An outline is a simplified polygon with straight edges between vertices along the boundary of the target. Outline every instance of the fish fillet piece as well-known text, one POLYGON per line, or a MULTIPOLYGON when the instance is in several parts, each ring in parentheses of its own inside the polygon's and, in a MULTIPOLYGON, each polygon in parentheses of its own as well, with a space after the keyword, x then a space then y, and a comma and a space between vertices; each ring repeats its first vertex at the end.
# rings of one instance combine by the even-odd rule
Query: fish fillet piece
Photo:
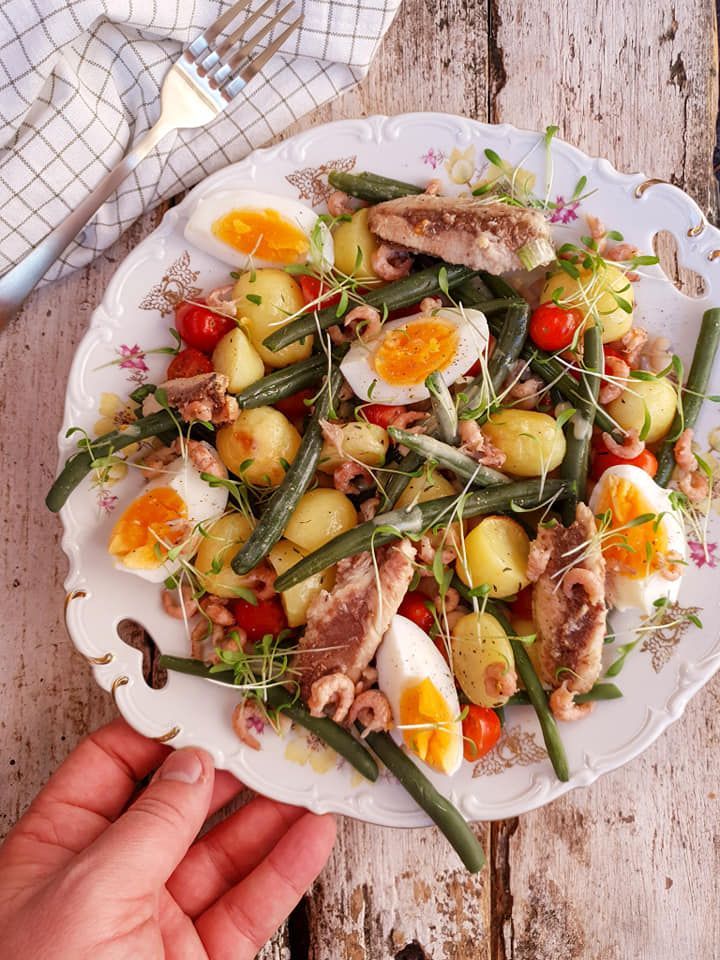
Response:
POLYGON ((597 530, 594 515, 584 503, 578 503, 574 522, 569 526, 542 527, 531 547, 528 565, 528 576, 533 582, 533 616, 537 637, 536 641, 541 680, 554 689, 566 682, 568 690, 577 693, 588 692, 599 676, 606 626, 605 581, 605 563, 597 538, 597 530))
MULTIPOLYGON (((371 231, 382 239, 414 251, 432 255, 454 264, 462 264, 474 269, 499 274, 524 268, 516 252, 531 241, 544 240, 551 245, 550 227, 539 211, 497 202, 488 202, 472 197, 446 197, 423 194, 383 202, 369 208, 368 223, 371 231)), ((554 253, 549 246, 545 263, 554 260, 554 253)))
POLYGON ((308 609, 306 631, 299 643, 300 649, 296 655, 294 666, 300 673, 301 692, 304 700, 308 700, 313 682, 329 674, 344 673, 355 683, 372 659, 407 590, 413 575, 414 549, 408 540, 404 539, 376 550, 378 574, 377 579, 370 552, 365 552, 342 560, 337 564, 335 584, 331 591, 322 591, 308 609))

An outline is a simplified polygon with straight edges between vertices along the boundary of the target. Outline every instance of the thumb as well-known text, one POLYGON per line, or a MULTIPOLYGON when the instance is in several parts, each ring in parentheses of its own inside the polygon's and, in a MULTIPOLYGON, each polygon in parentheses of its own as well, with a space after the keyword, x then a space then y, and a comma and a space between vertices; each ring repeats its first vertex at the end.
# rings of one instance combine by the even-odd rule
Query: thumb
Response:
POLYGON ((88 851, 89 856, 111 872, 114 889, 119 893, 125 889, 134 894, 144 890, 153 890, 165 883, 185 855, 207 817, 214 780, 214 767, 208 752, 194 748, 186 748, 170 753, 156 773, 148 787, 123 815, 104 832, 88 851))

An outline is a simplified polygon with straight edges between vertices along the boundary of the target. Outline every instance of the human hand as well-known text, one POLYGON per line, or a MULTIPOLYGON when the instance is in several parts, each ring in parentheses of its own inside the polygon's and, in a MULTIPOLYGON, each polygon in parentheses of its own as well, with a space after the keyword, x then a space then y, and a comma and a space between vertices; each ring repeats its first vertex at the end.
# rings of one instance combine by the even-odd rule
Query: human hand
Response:
POLYGON ((0 939, 5 957, 72 960, 218 959, 246 960, 254 956, 295 905, 326 862, 335 838, 335 819, 258 797, 196 841, 195 837, 206 818, 226 804, 241 786, 228 772, 214 770, 209 754, 191 747, 174 752, 134 732, 124 721, 118 719, 86 738, 60 767, 0 847, 0 939), (148 786, 128 808, 138 782, 162 763, 148 786))

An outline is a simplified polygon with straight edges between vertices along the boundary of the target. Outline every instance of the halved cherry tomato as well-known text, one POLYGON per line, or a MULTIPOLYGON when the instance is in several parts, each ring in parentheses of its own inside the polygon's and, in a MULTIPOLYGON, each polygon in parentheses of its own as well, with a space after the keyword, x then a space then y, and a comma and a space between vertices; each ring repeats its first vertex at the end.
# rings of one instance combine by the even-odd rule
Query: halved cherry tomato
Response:
POLYGON ((512 615, 520 619, 532 619, 533 615, 532 608, 533 586, 528 586, 520 590, 511 606, 512 615))
POLYGON ((481 362, 478 358, 473 364, 470 368, 466 371, 465 376, 470 377, 474 377, 478 376, 482 368, 481 362))
POLYGON ((501 726, 499 718, 493 709, 470 704, 468 708, 468 712, 462 723, 464 740, 463 749, 465 759, 472 762, 484 756, 494 747, 501 735, 501 726))
POLYGON ((405 596, 402 601, 398 610, 398 613, 410 620, 427 633, 432 627, 434 620, 432 612, 427 608, 428 598, 425 594, 420 591, 409 591, 405 596))
POLYGON ((371 403, 363 407, 361 412, 368 421, 385 429, 392 425, 397 415, 406 412, 406 407, 402 405, 391 405, 375 404, 371 403))
POLYGON ((230 606, 238 626, 246 632, 248 640, 253 643, 258 642, 267 634, 275 636, 288 626, 287 619, 279 597, 274 596, 267 600, 258 601, 256 606, 243 599, 239 598, 231 601, 230 606))
POLYGON ((182 300, 175 308, 175 321, 178 332, 187 345, 208 354, 212 352, 219 341, 225 334, 236 327, 236 321, 232 318, 223 316, 208 309, 204 306, 182 300))
POLYGON ((169 364, 167 372, 167 379, 192 377, 201 374, 212 372, 213 368, 210 358, 200 351, 193 347, 188 347, 177 354, 169 364))
POLYGON ((539 348, 552 352, 565 349, 571 344, 575 332, 582 322, 583 316, 578 310, 561 308, 552 303, 543 303, 532 314, 529 327, 529 335, 532 340, 539 348))
POLYGON ((608 468, 621 465, 630 465, 638 467, 648 473, 650 477, 654 477, 657 472, 658 466, 657 459, 650 450, 644 449, 637 457, 630 459, 624 459, 604 449, 596 448, 593 453, 590 473, 593 479, 598 480, 608 468))
POLYGON ((317 391, 311 388, 307 388, 298 391, 291 395, 275 402, 274 406, 290 420, 296 420, 304 418, 310 411, 310 406, 305 403, 305 400, 309 400, 314 397, 317 391))
POLYGON ((336 305, 340 299, 341 294, 324 295, 328 287, 318 278, 308 275, 302 275, 297 278, 301 288, 305 304, 314 303, 322 296, 320 303, 323 307, 336 305))

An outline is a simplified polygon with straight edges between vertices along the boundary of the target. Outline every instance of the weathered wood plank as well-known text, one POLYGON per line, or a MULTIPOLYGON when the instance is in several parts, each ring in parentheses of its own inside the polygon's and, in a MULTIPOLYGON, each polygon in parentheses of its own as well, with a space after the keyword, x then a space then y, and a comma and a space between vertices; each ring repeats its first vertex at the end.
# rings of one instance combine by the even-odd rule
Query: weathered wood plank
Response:
MULTIPOLYGON (((719 764, 713 747, 718 737, 717 707, 720 684, 717 680, 695 699, 684 716, 642 757, 583 791, 575 792, 544 809, 493 827, 493 960, 547 960, 551 958, 619 960, 629 957, 663 960, 669 955, 695 957, 714 954, 720 931, 716 912, 706 909, 714 900, 720 857, 716 838, 708 838, 708 819, 714 819, 719 764)), ((716 187, 711 168, 717 93, 715 22, 712 3, 695 0, 664 9, 660 4, 624 5, 621 12, 587 1, 544 9, 533 3, 518 6, 499 0, 496 44, 504 70, 504 82, 495 100, 495 118, 530 127, 558 122, 562 136, 591 153, 605 156, 623 170, 641 170, 684 186, 712 218, 717 215, 716 187)))

